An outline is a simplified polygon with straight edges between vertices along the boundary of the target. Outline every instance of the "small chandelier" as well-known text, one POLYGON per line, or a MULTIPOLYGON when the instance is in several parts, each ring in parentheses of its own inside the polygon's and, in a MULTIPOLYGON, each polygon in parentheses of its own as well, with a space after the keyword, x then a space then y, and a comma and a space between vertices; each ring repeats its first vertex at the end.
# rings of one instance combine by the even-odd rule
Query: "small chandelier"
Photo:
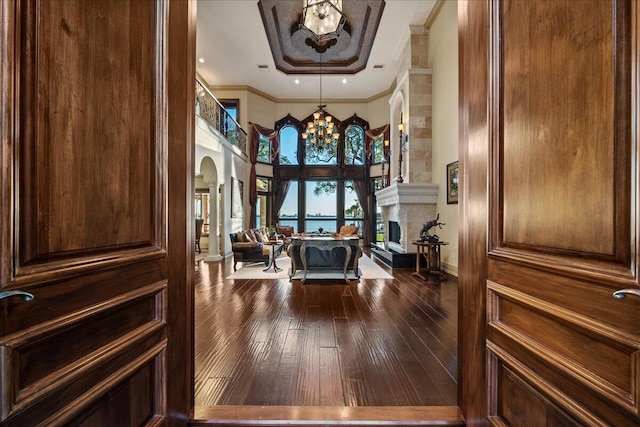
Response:
POLYGON ((322 59, 320 62, 320 105, 318 105, 318 109, 313 113, 313 121, 307 122, 306 131, 302 133, 302 137, 306 142, 308 144, 317 144, 316 147, 317 151, 332 150, 336 146, 339 139, 339 134, 335 126, 332 116, 328 115, 324 109, 327 106, 322 104, 322 59))
POLYGON ((320 44, 338 37, 346 21, 346 19, 342 11, 342 0, 303 0, 303 13, 300 28, 304 30, 314 39, 315 43, 320 44))

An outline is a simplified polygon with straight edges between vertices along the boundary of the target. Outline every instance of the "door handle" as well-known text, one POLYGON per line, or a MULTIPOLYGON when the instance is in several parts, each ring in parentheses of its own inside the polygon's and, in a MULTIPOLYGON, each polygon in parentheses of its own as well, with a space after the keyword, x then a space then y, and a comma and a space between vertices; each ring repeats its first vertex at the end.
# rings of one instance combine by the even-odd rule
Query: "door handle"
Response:
POLYGON ((623 289, 616 291, 615 291, 612 296, 618 299, 623 299, 628 295, 634 295, 640 297, 640 290, 636 289, 623 289))
POLYGON ((14 296, 21 296, 23 301, 28 302, 28 301, 32 301, 34 299, 34 295, 30 293, 22 291, 17 290, 14 290, 10 291, 6 291, 0 292, 0 299, 2 299, 14 296))

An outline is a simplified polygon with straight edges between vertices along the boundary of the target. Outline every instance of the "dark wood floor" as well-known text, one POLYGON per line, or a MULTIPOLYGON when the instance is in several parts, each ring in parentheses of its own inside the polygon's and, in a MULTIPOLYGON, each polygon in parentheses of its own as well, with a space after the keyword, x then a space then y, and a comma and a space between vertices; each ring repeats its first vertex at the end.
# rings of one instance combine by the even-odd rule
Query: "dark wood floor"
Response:
POLYGON ((319 282, 302 284, 285 280, 225 280, 232 271, 232 260, 219 263, 200 262, 196 273, 195 378, 195 406, 232 405, 317 406, 456 406, 457 376, 457 283, 454 277, 445 282, 427 282, 413 276, 410 269, 387 270, 394 276, 393 280, 361 280, 352 284, 319 282))

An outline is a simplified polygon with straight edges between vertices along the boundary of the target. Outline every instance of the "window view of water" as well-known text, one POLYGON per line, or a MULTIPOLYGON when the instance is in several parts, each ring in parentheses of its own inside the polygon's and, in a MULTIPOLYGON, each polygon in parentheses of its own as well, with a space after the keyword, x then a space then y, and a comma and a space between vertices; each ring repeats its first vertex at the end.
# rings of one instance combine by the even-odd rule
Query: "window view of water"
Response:
MULTIPOLYGON (((333 233, 337 232, 337 222, 335 218, 331 219, 324 218, 320 219, 305 219, 305 232, 309 233, 314 232, 318 232, 321 227, 324 233, 333 233)), ((294 232, 299 232, 297 225, 298 225, 298 219, 280 219, 279 221, 279 226, 291 226, 294 228, 294 232)), ((345 217, 345 225, 355 225, 359 227, 359 233, 362 234, 363 220, 353 220, 345 217)))

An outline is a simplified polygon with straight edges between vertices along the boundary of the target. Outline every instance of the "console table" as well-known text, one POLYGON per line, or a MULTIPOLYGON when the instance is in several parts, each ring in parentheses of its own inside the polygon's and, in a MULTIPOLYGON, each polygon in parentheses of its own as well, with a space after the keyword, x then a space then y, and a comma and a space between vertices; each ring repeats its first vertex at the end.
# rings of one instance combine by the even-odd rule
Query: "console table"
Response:
POLYGON ((358 265, 358 259, 362 254, 357 236, 353 238, 331 237, 293 237, 287 252, 291 259, 291 268, 288 273, 290 280, 301 279, 303 283, 307 278, 314 279, 324 279, 341 278, 349 284, 349 280, 357 280, 361 275, 358 265), (333 252, 339 248, 344 250, 333 252), (315 254, 310 255, 311 251, 315 254))
POLYGON ((426 281, 428 274, 435 275, 440 280, 445 281, 447 280, 446 276, 441 269, 441 246, 449 244, 446 242, 411 241, 411 243, 417 246, 416 259, 416 271, 412 273, 414 275, 426 281), (420 261, 421 256, 427 261, 427 268, 421 268, 420 261), (421 273, 424 269, 426 276, 421 273))

